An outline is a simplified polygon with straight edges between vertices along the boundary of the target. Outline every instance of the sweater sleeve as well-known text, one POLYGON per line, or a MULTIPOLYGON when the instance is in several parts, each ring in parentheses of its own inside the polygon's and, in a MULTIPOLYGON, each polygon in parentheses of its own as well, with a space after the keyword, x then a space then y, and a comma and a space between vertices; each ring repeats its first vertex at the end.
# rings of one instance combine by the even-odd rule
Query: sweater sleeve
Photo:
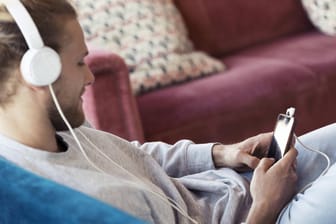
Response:
POLYGON ((136 141, 130 142, 134 145, 152 156, 160 165, 166 172, 169 176, 174 177, 179 177, 204 171, 215 168, 213 163, 212 156, 212 151, 213 143, 201 144, 196 144, 191 141, 187 140, 181 140, 172 145, 161 142, 152 142, 141 144, 136 141))

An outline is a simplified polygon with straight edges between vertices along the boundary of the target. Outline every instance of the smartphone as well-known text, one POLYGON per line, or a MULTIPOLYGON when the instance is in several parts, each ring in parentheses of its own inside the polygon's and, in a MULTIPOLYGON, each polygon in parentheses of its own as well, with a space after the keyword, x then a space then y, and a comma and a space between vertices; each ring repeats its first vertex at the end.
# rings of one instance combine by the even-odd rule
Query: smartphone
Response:
POLYGON ((292 107, 287 109, 286 114, 279 114, 277 118, 276 124, 274 130, 271 145, 270 145, 268 153, 268 157, 273 157, 276 161, 282 158, 289 149, 291 145, 293 139, 295 123, 295 108, 292 107))

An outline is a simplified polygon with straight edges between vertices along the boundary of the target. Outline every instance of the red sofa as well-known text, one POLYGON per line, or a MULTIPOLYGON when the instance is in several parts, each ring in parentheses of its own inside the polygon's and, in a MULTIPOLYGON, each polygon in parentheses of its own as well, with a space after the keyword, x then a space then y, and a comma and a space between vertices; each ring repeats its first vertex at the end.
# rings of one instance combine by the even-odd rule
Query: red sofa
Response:
POLYGON ((272 131, 277 114, 285 111, 287 107, 294 106, 297 110, 297 120, 296 133, 300 134, 336 121, 336 105, 333 101, 336 97, 336 37, 325 36, 313 27, 298 0, 257 0, 253 1, 237 0, 175 0, 176 4, 183 16, 195 47, 223 61, 227 67, 227 71, 136 96, 132 95, 126 66, 122 59, 115 54, 119 52, 101 52, 93 50, 86 60, 96 77, 95 83, 87 89, 84 106, 88 119, 96 128, 108 131, 127 139, 145 141, 161 140, 172 143, 179 139, 186 138, 198 142, 219 141, 228 143, 238 141, 261 132, 272 131))

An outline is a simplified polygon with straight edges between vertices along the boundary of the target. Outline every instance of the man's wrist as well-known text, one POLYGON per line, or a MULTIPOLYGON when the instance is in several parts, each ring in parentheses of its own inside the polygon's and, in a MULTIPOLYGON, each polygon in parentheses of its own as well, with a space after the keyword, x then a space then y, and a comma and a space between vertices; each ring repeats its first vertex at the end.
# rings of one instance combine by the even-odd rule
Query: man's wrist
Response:
POLYGON ((217 168, 221 167, 223 166, 222 161, 219 160, 222 158, 222 151, 221 153, 223 146, 223 145, 219 143, 215 143, 212 148, 212 157, 213 163, 216 169, 217 168))

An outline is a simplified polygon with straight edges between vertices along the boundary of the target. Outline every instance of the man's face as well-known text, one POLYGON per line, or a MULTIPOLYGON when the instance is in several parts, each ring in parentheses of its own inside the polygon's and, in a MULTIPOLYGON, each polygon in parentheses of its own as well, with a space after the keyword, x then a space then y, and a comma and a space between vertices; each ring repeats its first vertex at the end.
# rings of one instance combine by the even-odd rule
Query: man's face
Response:
MULTIPOLYGON (((85 90, 85 87, 93 82, 94 78, 90 70, 84 62, 84 58, 88 53, 82 30, 77 20, 73 19, 65 23, 64 42, 60 53, 62 65, 62 72, 60 77, 53 85, 55 93, 65 116, 68 120, 72 127, 78 127, 84 122, 85 118, 82 106, 82 96, 85 90)), ((58 111, 52 99, 49 106, 49 114, 51 122, 57 131, 68 130, 58 111)))

